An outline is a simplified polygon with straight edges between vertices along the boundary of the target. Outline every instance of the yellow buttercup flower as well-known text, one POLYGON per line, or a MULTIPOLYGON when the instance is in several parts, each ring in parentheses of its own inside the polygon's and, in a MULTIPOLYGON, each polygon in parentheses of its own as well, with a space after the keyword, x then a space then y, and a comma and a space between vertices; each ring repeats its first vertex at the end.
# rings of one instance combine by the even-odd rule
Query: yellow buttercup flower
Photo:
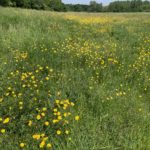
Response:
POLYGON ((57 112, 57 115, 60 116, 62 114, 59 112, 57 112))
POLYGON ((34 80, 35 78, 35 76, 31 76, 31 79, 34 80))
POLYGON ((58 120, 62 120, 62 116, 58 116, 57 120, 58 118, 58 120))
POLYGON ((10 119, 8 118, 6 118, 3 122, 3 124, 5 124, 9 123, 10 119))
POLYGON ((41 113, 41 114, 44 118, 45 114, 45 113, 41 113))
POLYGON ((48 143, 47 146, 47 148, 52 148, 52 144, 50 143, 48 143))
POLYGON ((60 121, 56 119, 55 120, 54 118, 53 123, 58 123, 60 121))
POLYGON ((45 145, 45 141, 42 141, 39 146, 40 148, 44 148, 45 145))
POLYGON ((59 111, 55 108, 55 109, 52 110, 55 112, 59 111))
POLYGON ((38 114, 36 118, 38 119, 36 120, 38 120, 42 119, 41 118, 40 114, 39 116, 38 114))
POLYGON ((36 134, 32 136, 33 138, 34 139, 39 140, 41 136, 38 134, 36 134))
POLYGON ((43 140, 43 141, 47 141, 48 139, 48 137, 44 137, 43 140))
POLYGON ((31 126, 32 125, 32 121, 30 120, 29 119, 28 126, 31 126))
POLYGON ((49 77, 44 78, 48 81, 49 79, 49 77))
POLYGON ((44 106, 42 110, 44 111, 47 111, 47 108, 45 107, 44 106))
POLYGON ((56 104, 59 104, 60 102, 60 100, 55 100, 56 104))
POLYGON ((24 148, 25 147, 25 143, 20 143, 20 148, 24 148))
POLYGON ((46 135, 43 133, 42 132, 41 137, 44 137, 46 135))
POLYGON ((69 131, 67 130, 66 129, 65 134, 69 134, 69 131))
POLYGON ((23 102, 19 102, 19 105, 23 105, 23 102))
POLYGON ((3 100, 3 98, 0 98, 0 102, 4 101, 3 100))
POLYGON ((62 114, 65 116, 63 117, 67 117, 67 113, 62 114))
POLYGON ((49 122, 47 121, 44 123, 47 127, 49 124, 49 122))
POLYGON ((71 104, 71 106, 74 106, 75 105, 72 101, 71 104))
POLYGON ((1 129, 1 133, 5 133, 7 131, 5 129, 1 129))
POLYGON ((77 121, 81 118, 79 116, 75 116, 75 120, 77 121))
POLYGON ((59 131, 58 129, 56 133, 58 134, 56 135, 58 135, 62 134, 61 133, 60 129, 59 131))
POLYGON ((103 61, 102 59, 101 64, 104 65, 105 63, 104 59, 103 61))

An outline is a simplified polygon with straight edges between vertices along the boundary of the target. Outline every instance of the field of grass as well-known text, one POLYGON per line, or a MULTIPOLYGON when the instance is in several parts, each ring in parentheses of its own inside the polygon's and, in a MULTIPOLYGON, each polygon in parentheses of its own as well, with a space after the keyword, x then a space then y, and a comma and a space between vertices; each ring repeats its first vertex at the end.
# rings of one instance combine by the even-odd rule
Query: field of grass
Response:
POLYGON ((21 149, 30 150, 46 149, 59 150, 150 150, 150 13, 119 13, 90 14, 84 13, 56 13, 52 12, 9 8, 0 8, 0 150, 17 150, 21 149))

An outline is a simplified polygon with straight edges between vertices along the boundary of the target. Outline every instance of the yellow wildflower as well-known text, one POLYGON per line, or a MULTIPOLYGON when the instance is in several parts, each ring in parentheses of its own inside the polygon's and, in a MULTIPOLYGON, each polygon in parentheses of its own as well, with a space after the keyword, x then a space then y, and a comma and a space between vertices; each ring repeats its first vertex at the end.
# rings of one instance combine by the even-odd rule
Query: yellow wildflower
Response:
POLYGON ((45 113, 41 113, 41 114, 44 118, 45 114, 45 113))
POLYGON ((31 126, 32 125, 32 121, 30 120, 29 119, 28 126, 31 126))
POLYGON ((48 137, 44 137, 43 140, 43 141, 47 141, 48 139, 48 137))
POLYGON ((55 100, 56 104, 59 104, 60 102, 60 100, 55 100))
POLYGON ((41 137, 44 137, 46 135, 43 133, 42 132, 41 137))
POLYGON ((52 110, 55 112, 59 111, 55 108, 55 109, 52 110))
POLYGON ((49 77, 44 78, 48 81, 49 79, 49 77))
POLYGON ((36 118, 38 119, 36 120, 38 120, 42 119, 41 118, 40 114, 39 116, 38 114, 36 118))
POLYGON ((79 116, 75 116, 75 120, 77 121, 81 118, 79 116))
POLYGON ((60 121, 56 119, 55 120, 54 118, 53 123, 58 123, 60 121))
POLYGON ((47 148, 52 148, 52 144, 48 143, 47 146, 47 148))
POLYGON ((25 147, 25 143, 20 143, 20 148, 24 148, 25 147))
POLYGON ((5 124, 9 123, 10 119, 8 118, 6 118, 3 122, 3 124, 5 124))
POLYGON ((44 106, 42 110, 44 111, 47 111, 47 108, 45 107, 44 106))
POLYGON ((1 129, 1 133, 5 133, 7 131, 5 129, 1 129))
POLYGON ((33 138, 34 139, 39 140, 40 139, 40 135, 38 134, 36 134, 32 136, 33 138))
POLYGON ((67 134, 68 136, 69 132, 68 129, 67 131, 66 129, 65 134, 67 134))
POLYGON ((49 122, 47 121, 44 123, 47 127, 49 124, 49 122))
POLYGON ((45 141, 42 141, 39 146, 40 148, 44 148, 45 145, 45 141))
POLYGON ((58 116, 57 120, 58 118, 58 120, 62 120, 62 116, 58 116))
POLYGON ((60 129, 59 131, 58 129, 56 133, 58 134, 56 135, 58 135, 62 134, 61 133, 60 129))

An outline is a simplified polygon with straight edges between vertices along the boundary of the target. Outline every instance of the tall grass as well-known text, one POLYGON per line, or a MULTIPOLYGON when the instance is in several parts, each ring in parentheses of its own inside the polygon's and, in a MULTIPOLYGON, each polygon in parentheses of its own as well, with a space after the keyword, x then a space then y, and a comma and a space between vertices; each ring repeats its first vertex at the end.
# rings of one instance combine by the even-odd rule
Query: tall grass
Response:
MULTIPOLYGON (((60 137, 54 134, 49 135, 52 145, 52 149, 57 150, 113 150, 117 149, 124 150, 150 150, 150 109, 149 104, 150 60, 150 13, 113 14, 109 13, 101 14, 71 13, 56 13, 52 12, 9 8, 0 8, 0 108, 0 118, 10 117, 11 121, 7 127, 0 122, 0 129, 5 128, 7 132, 4 134, 0 133, 0 149, 7 150, 15 150, 20 149, 19 145, 22 141, 26 144, 24 149, 39 149, 39 143, 32 144, 32 135, 36 132, 35 128, 29 130, 25 123, 30 118, 35 119, 34 113, 37 108, 40 110, 44 107, 52 110, 55 100, 59 99, 61 100, 68 99, 76 105, 70 111, 73 116, 79 115, 80 119, 78 123, 74 120, 70 121, 68 129, 70 133, 66 141, 64 136, 60 137), (30 81, 22 82, 19 77, 25 72, 27 73, 31 72, 37 79, 36 83, 30 81), (45 70, 37 75, 36 72, 41 67, 48 68, 49 73, 45 70), (10 94, 10 86, 17 94, 10 94), (19 93, 22 93, 23 97, 17 97, 19 93), (18 105, 23 101, 23 106, 18 105), (47 74, 49 79, 45 81, 47 74), (25 83, 26 88, 22 88, 25 83), (34 101, 35 97, 39 101, 34 101)), ((39 132, 44 132, 45 128, 39 126, 39 132)), ((52 129, 48 127, 47 132, 55 130, 55 124, 52 129)))

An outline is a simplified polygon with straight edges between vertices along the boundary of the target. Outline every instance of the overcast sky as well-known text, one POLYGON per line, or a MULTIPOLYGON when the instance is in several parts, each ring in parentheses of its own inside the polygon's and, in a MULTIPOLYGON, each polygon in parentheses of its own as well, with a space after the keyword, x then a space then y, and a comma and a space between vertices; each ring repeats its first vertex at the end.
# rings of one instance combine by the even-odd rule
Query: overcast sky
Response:
MULTIPOLYGON (((68 3, 71 4, 69 3, 74 4, 90 4, 88 3, 92 0, 61 0, 65 3, 68 3)), ((101 3, 103 3, 105 5, 106 5, 110 2, 115 1, 113 0, 96 0, 96 2, 101 3)))

